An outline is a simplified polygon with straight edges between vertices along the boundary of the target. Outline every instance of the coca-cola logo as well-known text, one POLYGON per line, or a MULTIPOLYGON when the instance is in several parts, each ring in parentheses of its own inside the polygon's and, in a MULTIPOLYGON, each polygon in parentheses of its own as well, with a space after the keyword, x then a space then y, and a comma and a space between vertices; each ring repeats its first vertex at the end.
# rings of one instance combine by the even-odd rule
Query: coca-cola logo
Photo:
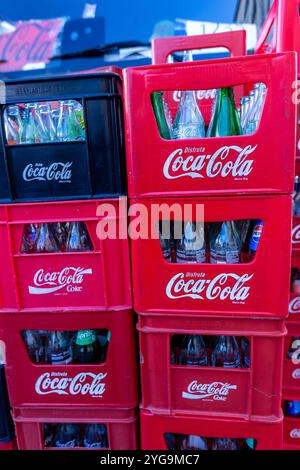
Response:
POLYGON ((291 438, 296 439, 300 439, 300 429, 293 429, 292 431, 291 429, 290 436, 291 438))
POLYGON ((183 177, 198 178, 215 178, 218 176, 225 178, 231 175, 235 179, 247 179, 253 169, 253 164, 254 160, 248 157, 257 149, 257 145, 253 147, 249 145, 244 148, 234 146, 224 146, 219 149, 213 154, 206 154, 205 149, 187 148, 185 150, 178 148, 171 153, 164 164, 163 173, 166 179, 178 179, 183 177))
MULTIPOLYGON (((213 89, 209 90, 197 90, 196 94, 197 100, 214 100, 214 99, 216 95, 216 89, 213 89)), ((179 102, 181 97, 181 91, 179 90, 173 92, 173 99, 175 102, 179 102)))
POLYGON ((289 313, 292 314, 300 314, 300 297, 295 297, 297 298, 292 299, 289 304, 289 313))
POLYGON ((35 385, 35 390, 37 394, 42 395, 56 394, 61 395, 70 395, 74 396, 79 395, 89 395, 94 398, 102 397, 105 391, 106 384, 102 381, 107 377, 107 373, 102 373, 96 374, 88 372, 81 372, 73 377, 69 377, 67 373, 51 372, 53 373, 46 372, 39 377, 35 385))
POLYGON ((36 164, 34 165, 31 163, 26 166, 23 171, 23 180, 29 182, 37 180, 40 181, 57 181, 60 183, 71 183, 72 175, 72 170, 70 169, 74 162, 68 162, 64 163, 60 162, 55 162, 48 166, 44 166, 41 164, 36 164))
POLYGON ((297 380, 300 379, 300 369, 295 369, 292 374, 292 378, 297 380))
POLYGON ((92 269, 87 269, 80 267, 77 268, 73 267, 67 267, 58 272, 47 272, 43 269, 39 269, 35 274, 33 280, 34 286, 29 286, 29 293, 35 295, 48 294, 56 292, 62 290, 66 288, 66 292, 81 292, 84 287, 80 285, 84 282, 84 277, 93 273, 92 269))
POLYGON ((253 274, 248 274, 238 275, 234 273, 222 273, 211 279, 206 279, 204 273, 198 274, 200 273, 178 273, 168 282, 166 289, 166 294, 170 299, 191 298, 195 300, 216 300, 218 299, 222 301, 229 300, 233 303, 244 303, 249 296, 250 292, 250 286, 246 284, 253 278, 253 274))
POLYGON ((292 242, 293 244, 297 244, 300 243, 300 225, 299 225, 295 227, 294 227, 292 231, 292 242))
POLYGON ((228 383, 219 382, 205 383, 199 383, 196 379, 188 385, 187 390, 182 392, 182 397, 191 400, 217 401, 226 401, 231 390, 236 390, 238 389, 237 385, 232 385, 228 383))

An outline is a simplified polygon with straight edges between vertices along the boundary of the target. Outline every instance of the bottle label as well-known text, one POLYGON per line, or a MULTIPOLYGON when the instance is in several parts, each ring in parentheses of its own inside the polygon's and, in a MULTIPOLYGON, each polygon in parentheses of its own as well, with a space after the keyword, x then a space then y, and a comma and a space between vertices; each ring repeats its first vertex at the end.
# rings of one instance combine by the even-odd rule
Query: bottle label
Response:
POLYGON ((176 262, 181 264, 185 263, 189 264, 190 263, 195 263, 202 264, 206 262, 206 253, 205 249, 201 249, 199 250, 177 250, 176 257, 176 262))
POLYGON ((74 439, 67 442, 63 443, 59 441, 56 441, 56 447, 61 448, 71 448, 78 447, 79 444, 78 443, 76 440, 77 439, 74 439))
POLYGON ((77 332, 76 343, 76 345, 83 346, 93 344, 96 340, 96 336, 93 330, 82 330, 77 332))
POLYGON ((183 125, 179 125, 177 129, 174 129, 174 138, 179 140, 184 139, 199 138, 204 137, 204 130, 199 126, 188 125, 184 126, 183 125))
POLYGON ((250 242, 249 247, 251 251, 256 252, 258 248, 259 242, 262 234, 263 228, 263 224, 264 223, 260 222, 255 225, 252 236, 250 242))
POLYGON ((58 353, 51 353, 51 364, 54 365, 58 365, 62 364, 64 365, 69 364, 72 360, 72 353, 71 348, 65 351, 62 351, 58 353))
POLYGON ((240 261, 240 256, 239 251, 236 250, 226 251, 226 263, 229 264, 238 264, 240 261))
POLYGON ((211 260, 210 258, 211 264, 227 264, 226 255, 225 253, 218 253, 214 250, 211 250, 211 260))
POLYGON ((92 442, 86 439, 84 439, 83 447, 84 446, 86 448, 105 448, 106 446, 101 442, 92 442))

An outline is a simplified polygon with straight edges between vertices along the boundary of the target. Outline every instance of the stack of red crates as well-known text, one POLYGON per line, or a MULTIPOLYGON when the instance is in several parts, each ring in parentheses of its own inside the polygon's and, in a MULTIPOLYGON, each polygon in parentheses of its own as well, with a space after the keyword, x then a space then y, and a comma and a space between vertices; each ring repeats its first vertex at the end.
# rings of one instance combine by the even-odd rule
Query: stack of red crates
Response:
MULTIPOLYGON (((296 51, 298 55, 298 81, 299 79, 299 71, 300 37, 299 33, 300 23, 300 0, 274 0, 273 4, 260 33, 256 49, 256 53, 292 51, 296 51)), ((284 358, 283 399, 283 407, 286 411, 286 402, 300 401, 300 365, 299 361, 291 358, 291 352, 293 345, 300 337, 300 295, 291 291, 289 309, 289 316, 286 322, 288 333, 285 343, 284 358)), ((288 450, 300 450, 300 419, 296 417, 286 416, 284 420, 284 448, 288 450)), ((300 270, 300 217, 294 216, 292 230, 292 270, 300 270)), ((298 121, 297 129, 296 158, 295 175, 300 177, 300 143, 299 104, 298 105, 297 117, 298 121)), ((294 92, 294 105, 296 100, 299 100, 298 83, 294 84, 293 88, 294 92)), ((299 349, 300 340, 298 344, 295 349, 299 349)), ((284 139, 281 145, 285 145, 284 139)))
MULTIPOLYGON (((48 199, 36 191, 36 199, 42 202, 0 204, 0 239, 2 267, 0 277, 0 336, 6 346, 6 374, 19 450, 51 450, 57 448, 55 433, 60 424, 75 424, 80 426, 82 435, 86 424, 101 424, 105 426, 107 437, 107 449, 122 450, 138 448, 138 394, 135 329, 132 307, 129 249, 128 239, 105 239, 99 235, 104 217, 103 208, 108 206, 113 209, 110 219, 118 231, 121 225, 127 226, 127 215, 119 210, 119 204, 127 199, 114 193, 113 179, 117 177, 117 168, 110 177, 112 197, 106 197, 107 191, 103 190, 103 199, 87 193, 66 201, 78 188, 73 181, 65 188, 66 196, 56 200, 55 177, 40 184, 49 184, 51 190, 48 199), (59 331, 74 332, 81 330, 106 330, 108 341, 106 357, 100 364, 79 364, 53 365, 44 359, 40 364, 31 360, 22 333, 28 330, 43 332, 59 331), (89 235, 93 249, 88 252, 23 253, 21 249, 25 224, 58 223, 83 222, 89 235), (49 436, 45 434, 51 428, 51 440, 46 443, 49 436)), ((44 90, 43 98, 31 96, 31 101, 50 101, 58 89, 64 95, 59 99, 70 99, 69 85, 75 82, 76 94, 72 98, 82 99, 85 121, 91 117, 99 126, 98 133, 110 133, 96 150, 95 165, 99 166, 100 160, 115 152, 117 127, 100 126, 101 119, 97 115, 101 109, 93 94, 101 92, 101 85, 120 82, 120 77, 112 73, 93 76, 100 84, 99 88, 86 88, 87 103, 80 94, 80 83, 90 80, 89 76, 64 78, 63 86, 58 82, 26 83, 26 90, 44 90)), ((84 185, 92 173, 83 172, 82 163, 89 164, 86 159, 91 155, 95 141, 91 142, 92 136, 88 135, 85 142, 45 144, 33 144, 28 147, 38 162, 52 154, 57 159, 70 158, 76 151, 70 178, 78 174, 84 185), (71 156, 65 157, 70 145, 71 156)), ((17 180, 12 177, 10 182, 16 193, 21 190, 17 180)), ((111 116, 116 113, 115 102, 108 98, 111 116)), ((33 178, 28 189, 33 192, 37 179, 43 182, 43 178, 33 178)), ((16 151, 26 153, 26 145, 15 145, 16 151)), ((8 165, 11 170, 8 144, 6 147, 8 165)), ((105 106, 106 98, 100 96, 101 106, 105 106)), ((85 447, 82 437, 79 448, 85 447)), ((86 132, 92 131, 86 122, 86 132)), ((101 171, 106 172, 105 162, 101 171)), ((106 165, 114 165, 111 159, 106 165)), ((20 90, 25 88, 19 84, 20 90)))
MULTIPOLYGON (((291 211, 294 168, 295 134, 295 110, 290 99, 290 90, 295 77, 295 54, 289 53, 272 55, 243 57, 245 36, 242 32, 200 37, 158 40, 153 44, 156 63, 165 63, 168 55, 176 51, 222 46, 232 50, 238 49, 237 57, 194 63, 159 65, 125 70, 127 160, 130 204, 145 204, 149 214, 154 205, 175 204, 181 209, 187 204, 204 204, 205 222, 222 222, 228 220, 259 219, 264 221, 264 229, 255 259, 251 263, 232 265, 193 265, 170 263, 164 259, 159 238, 131 240, 134 307, 139 316, 140 359, 142 388, 141 419, 141 442, 143 450, 172 448, 170 436, 194 435, 208 438, 255 439, 257 449, 282 449, 283 418, 281 406, 283 351, 286 331, 284 320, 288 312, 289 291, 291 211), (262 81, 268 87, 260 127, 254 135, 245 136, 188 140, 165 140, 160 137, 150 99, 153 91, 163 91, 166 98, 174 96, 174 90, 207 90, 230 86, 246 86, 262 81), (231 335, 248 338, 250 342, 250 368, 235 369, 187 367, 175 365, 171 357, 171 338, 178 335, 193 334, 208 336, 231 335), (241 154, 248 169, 234 166, 241 154)), ((199 100, 206 122, 211 112, 211 101, 199 100)), ((159 225, 160 216, 156 208, 146 222, 155 228, 159 225)), ((194 215, 193 221, 201 220, 200 215, 194 215)), ((169 101, 170 110, 176 106, 169 101)))

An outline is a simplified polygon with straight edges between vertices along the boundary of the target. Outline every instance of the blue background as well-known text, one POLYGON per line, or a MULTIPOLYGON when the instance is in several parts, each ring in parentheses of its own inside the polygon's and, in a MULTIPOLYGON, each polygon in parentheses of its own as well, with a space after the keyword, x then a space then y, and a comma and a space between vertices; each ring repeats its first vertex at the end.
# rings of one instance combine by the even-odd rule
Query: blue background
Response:
MULTIPOLYGON (((97 3, 97 16, 104 16, 106 20, 106 42, 111 42, 125 40, 135 40, 148 41, 152 33, 155 23, 162 20, 173 20, 177 18, 223 22, 231 22, 233 18, 237 0, 119 0, 89 0, 89 3, 97 3)), ((8 2, 1 2, 0 11, 0 16, 10 20, 51 18, 61 16, 69 16, 74 19, 81 17, 86 0, 37 0, 31 1, 15 0, 8 2)))

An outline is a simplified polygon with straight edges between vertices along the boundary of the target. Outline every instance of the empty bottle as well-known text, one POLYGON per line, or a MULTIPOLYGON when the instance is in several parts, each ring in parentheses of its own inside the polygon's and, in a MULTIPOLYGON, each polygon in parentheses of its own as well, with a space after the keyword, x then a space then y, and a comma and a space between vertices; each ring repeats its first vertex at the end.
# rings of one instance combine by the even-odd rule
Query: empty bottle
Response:
POLYGON ((57 431, 55 439, 55 447, 60 448, 74 448, 80 446, 80 427, 76 424, 58 424, 57 427, 57 431))
POLYGON ((15 145, 20 143, 22 130, 22 122, 19 105, 12 105, 5 108, 4 113, 4 124, 6 136, 6 140, 9 145, 15 145))
POLYGON ((34 252, 37 253, 50 253, 59 252, 59 248, 57 244, 49 223, 42 223, 39 227, 36 235, 36 239, 34 248, 34 252))
POLYGON ((210 260, 212 264, 238 264, 241 260, 241 242, 233 221, 228 221, 223 223, 219 232, 216 237, 211 239, 210 246, 210 260))
POLYGON ((176 256, 176 262, 178 263, 195 264, 193 263, 201 264, 206 262, 206 247, 204 225, 203 223, 185 222, 184 227, 184 231, 183 235, 181 239, 177 241, 176 256))
POLYGON ((52 115, 52 111, 50 105, 46 103, 47 104, 41 104, 38 109, 38 113, 37 113, 40 121, 40 125, 42 129, 42 142, 46 143, 49 142, 54 142, 57 140, 56 131, 53 121, 52 115))
POLYGON ((208 366, 208 356, 206 347, 202 336, 198 335, 184 335, 179 354, 179 365, 186 366, 198 366, 202 367, 204 366, 208 366))
POLYGON ((34 224, 26 224, 24 227, 23 235, 22 240, 21 253, 29 254, 34 252, 35 248, 36 239, 38 231, 38 226, 34 224))
POLYGON ((154 112, 159 132, 162 138, 167 139, 167 140, 171 139, 171 131, 170 127, 171 125, 170 121, 169 112, 165 101, 163 97, 163 93, 161 91, 157 91, 152 93, 151 98, 152 105, 154 112))
POLYGON ((163 221, 160 221, 159 226, 159 235, 160 243, 164 259, 169 262, 173 261, 172 260, 172 240, 170 230, 165 230, 164 223, 163 221))
POLYGON ((243 367, 246 368, 250 368, 250 342, 247 337, 243 337, 241 341, 241 347, 242 359, 243 367))
POLYGON ((214 114, 212 117, 210 137, 218 137, 240 135, 242 134, 242 130, 240 124, 238 112, 235 103, 233 89, 229 87, 225 88, 217 90, 216 104, 214 108, 214 114))
POLYGON ((180 450, 197 450, 201 451, 208 450, 208 447, 206 438, 198 436, 190 435, 184 437, 181 444, 180 450))
POLYGON ((212 353, 211 359, 213 367, 234 368, 241 368, 241 356, 238 344, 234 336, 220 336, 218 341, 212 353))
POLYGON ((85 140, 84 130, 82 128, 80 123, 78 122, 76 114, 74 109, 74 105, 72 99, 67 101, 60 101, 60 114, 57 126, 57 135, 58 141, 64 142, 73 141, 81 141, 85 140))
POLYGON ((83 447, 88 448, 108 448, 108 440, 106 426, 102 424, 88 424, 85 428, 84 434, 83 447))
POLYGON ((21 139, 21 143, 25 144, 29 144, 40 143, 42 140, 41 134, 41 130, 39 126, 37 115, 37 103, 27 103, 25 106, 24 117, 22 129, 21 139))
POLYGON ((68 232, 64 223, 59 222, 55 224, 52 224, 52 231, 55 237, 58 247, 61 252, 65 252, 66 251, 66 247, 68 235, 68 232))
POLYGON ((44 352, 45 354, 44 349, 41 338, 37 332, 31 330, 27 330, 23 332, 22 336, 26 346, 27 352, 32 362, 36 364, 40 364, 44 362, 45 357, 44 352))
POLYGON ((237 439, 221 438, 215 438, 214 440, 213 438, 212 449, 212 450, 216 451, 217 450, 224 451, 239 450, 239 445, 237 439))
MULTIPOLYGON (((205 123, 197 102, 195 91, 182 91, 181 93, 179 106, 174 119, 173 128, 173 139, 182 139, 201 138, 205 137, 205 123)), ((193 60, 192 55, 190 51, 186 51, 184 55, 183 62, 189 62, 193 60)))
POLYGON ((46 346, 46 360, 48 364, 57 365, 66 365, 72 363, 72 350, 71 343, 68 336, 65 332, 57 331, 51 331, 49 335, 48 340, 46 346))
POLYGON ((96 332, 93 330, 81 330, 77 332, 77 333, 73 349, 74 357, 74 363, 81 364, 95 364, 100 363, 101 359, 101 355, 100 346, 97 339, 96 332))
POLYGON ((88 233, 85 227, 85 224, 81 222, 71 222, 68 233, 68 237, 66 245, 66 252, 86 252, 93 251, 92 244, 88 233))

